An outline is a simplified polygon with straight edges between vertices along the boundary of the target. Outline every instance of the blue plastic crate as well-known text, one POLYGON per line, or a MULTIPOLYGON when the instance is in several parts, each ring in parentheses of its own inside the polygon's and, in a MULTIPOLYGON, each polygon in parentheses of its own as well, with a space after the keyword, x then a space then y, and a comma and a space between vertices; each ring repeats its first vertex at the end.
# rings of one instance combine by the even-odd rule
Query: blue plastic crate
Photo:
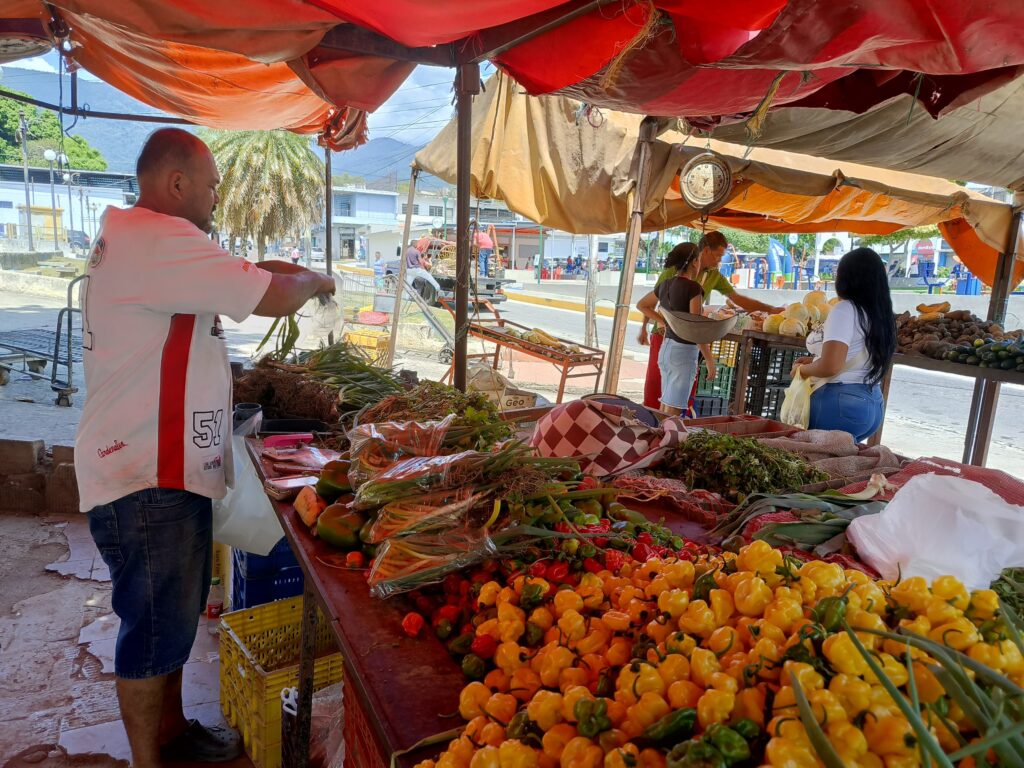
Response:
POLYGON ((270 576, 283 569, 297 566, 298 564, 286 538, 282 538, 274 547, 268 555, 264 556, 239 550, 233 550, 233 558, 236 570, 245 578, 262 578, 270 576))
POLYGON ((259 578, 247 578, 241 575, 236 568, 233 579, 231 605, 233 610, 245 609, 273 601, 297 596, 303 593, 303 575, 300 567, 295 566, 283 569, 270 576, 259 578))

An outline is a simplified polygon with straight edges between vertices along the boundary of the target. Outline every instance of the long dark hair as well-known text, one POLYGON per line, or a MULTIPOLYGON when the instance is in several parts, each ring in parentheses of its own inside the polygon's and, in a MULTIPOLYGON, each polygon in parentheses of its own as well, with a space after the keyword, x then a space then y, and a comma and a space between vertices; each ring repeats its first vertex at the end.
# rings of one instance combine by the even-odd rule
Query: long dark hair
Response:
POLYGON ((866 383, 873 384, 880 382, 889 366, 897 346, 895 321, 885 265, 878 254, 870 248, 862 247, 846 253, 839 262, 836 273, 835 288, 838 296, 853 303, 857 310, 859 322, 865 338, 865 347, 869 355, 870 366, 866 383))
POLYGON ((686 270, 695 259, 699 256, 700 250, 696 244, 688 242, 677 244, 667 255, 664 264, 665 268, 675 268, 678 274, 686 270))

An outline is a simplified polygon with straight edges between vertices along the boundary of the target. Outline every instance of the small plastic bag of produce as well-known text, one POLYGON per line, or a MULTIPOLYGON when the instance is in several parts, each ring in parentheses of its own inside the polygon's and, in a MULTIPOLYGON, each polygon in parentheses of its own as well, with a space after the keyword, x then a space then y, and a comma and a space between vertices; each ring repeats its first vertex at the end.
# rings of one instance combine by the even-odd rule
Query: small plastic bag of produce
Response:
POLYGON ((483 463, 485 455, 474 451, 465 452, 446 456, 422 456, 403 459, 365 481, 356 492, 354 503, 356 509, 372 509, 434 490, 456 486, 455 478, 460 474, 469 482, 479 477, 479 472, 475 471, 483 463))
POLYGON ((369 532, 370 543, 378 543, 391 537, 441 529, 463 524, 469 512, 484 498, 485 494, 472 492, 466 488, 443 490, 389 503, 380 510, 369 532))
POLYGON ((440 534, 424 533, 387 539, 378 549, 368 579, 371 594, 375 597, 384 598, 442 581, 446 575, 496 555, 498 550, 485 528, 462 527, 454 530, 447 530, 440 534))
POLYGON ((1006 568, 1024 566, 1024 507, 1011 505, 980 483, 946 475, 927 474, 914 477, 899 490, 881 513, 857 518, 848 527, 847 536, 854 544, 860 558, 887 579, 895 580, 900 577, 921 576, 930 581, 942 575, 953 575, 970 590, 985 589, 1006 568))
POLYGON ((353 489, 357 489, 368 480, 390 468, 403 459, 419 456, 433 456, 439 453, 446 434, 455 417, 451 415, 440 421, 367 423, 356 426, 349 434, 351 461, 349 480, 353 489))
POLYGON ((804 378, 798 370, 786 391, 780 411, 779 420, 784 423, 806 429, 809 424, 811 405, 811 396, 814 390, 812 379, 804 378))

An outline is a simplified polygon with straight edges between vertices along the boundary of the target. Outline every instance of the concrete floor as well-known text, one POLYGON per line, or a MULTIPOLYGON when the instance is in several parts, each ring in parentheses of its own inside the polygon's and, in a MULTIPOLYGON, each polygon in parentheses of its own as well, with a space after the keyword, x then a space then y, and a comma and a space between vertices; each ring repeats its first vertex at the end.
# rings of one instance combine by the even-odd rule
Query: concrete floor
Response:
MULTIPOLYGON (((113 653, 119 622, 111 610, 109 575, 93 544, 84 514, 61 517, 10 513, 0 516, 0 648, 0 680, 4 680, 4 694, 0 699, 0 763, 5 768, 28 766, 104 768, 129 765, 130 754, 114 692, 113 653)), ((220 722, 218 640, 202 625, 184 673, 184 699, 187 716, 212 724, 220 722)), ((236 768, 252 765, 246 757, 226 765, 236 768)))

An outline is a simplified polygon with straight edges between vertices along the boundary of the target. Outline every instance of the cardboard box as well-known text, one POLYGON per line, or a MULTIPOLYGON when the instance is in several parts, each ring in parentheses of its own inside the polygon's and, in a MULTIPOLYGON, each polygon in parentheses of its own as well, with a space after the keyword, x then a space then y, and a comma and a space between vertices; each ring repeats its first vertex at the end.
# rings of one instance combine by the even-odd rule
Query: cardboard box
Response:
POLYGON ((488 398, 498 406, 499 410, 504 411, 517 409, 534 407, 537 403, 538 395, 530 392, 513 388, 506 388, 503 392, 489 391, 484 393, 488 398))

